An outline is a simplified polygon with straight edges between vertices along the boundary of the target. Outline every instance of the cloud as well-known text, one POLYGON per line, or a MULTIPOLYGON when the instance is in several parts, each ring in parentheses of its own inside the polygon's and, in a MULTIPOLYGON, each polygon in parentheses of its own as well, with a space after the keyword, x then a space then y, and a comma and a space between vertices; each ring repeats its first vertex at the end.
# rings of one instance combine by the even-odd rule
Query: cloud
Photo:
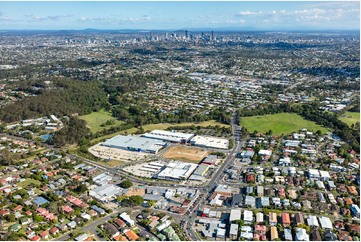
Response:
POLYGON ((13 22, 17 22, 19 20, 16 20, 12 19, 4 14, 5 13, 0 11, 0 21, 3 22, 9 22, 9 21, 13 22))
POLYGON ((281 10, 257 11, 242 11, 234 15, 236 18, 240 18, 247 21, 249 23, 253 22, 255 25, 258 22, 262 22, 271 25, 293 25, 298 24, 314 26, 328 26, 333 25, 342 26, 346 21, 352 22, 356 22, 360 17, 360 11, 357 7, 358 4, 349 4, 345 6, 341 4, 330 4, 326 5, 322 4, 314 5, 311 6, 313 7, 307 8, 312 5, 308 5, 302 8, 294 10, 281 10))
POLYGON ((64 19, 65 18, 69 18, 74 16, 72 15, 57 15, 41 17, 30 14, 29 15, 25 15, 25 16, 28 20, 29 21, 36 22, 53 21, 60 21, 64 19))
POLYGON ((263 13, 262 11, 242 11, 235 15, 236 16, 252 16, 264 14, 263 13))

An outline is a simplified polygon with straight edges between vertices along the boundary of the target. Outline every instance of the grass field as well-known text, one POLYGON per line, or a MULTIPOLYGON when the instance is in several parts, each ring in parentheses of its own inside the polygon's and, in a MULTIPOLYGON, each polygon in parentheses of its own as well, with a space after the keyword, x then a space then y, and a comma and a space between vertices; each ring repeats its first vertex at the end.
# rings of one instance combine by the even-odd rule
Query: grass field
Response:
POLYGON ((347 125, 352 126, 350 125, 357 123, 355 122, 360 122, 360 113, 356 112, 347 112, 339 118, 341 119, 340 120, 347 124, 347 125))
POLYGON ((110 115, 112 114, 104 110, 99 110, 101 111, 91 113, 87 115, 79 116, 79 118, 85 120, 87 124, 88 127, 90 128, 91 132, 95 133, 105 128, 106 129, 110 128, 110 127, 119 125, 125 123, 122 121, 120 121, 110 115), (114 124, 102 127, 100 126, 109 120, 114 120, 114 124))
POLYGON ((24 181, 17 183, 17 185, 25 189, 31 185, 32 184, 37 184, 35 185, 40 186, 41 184, 41 182, 37 180, 31 179, 33 178, 29 178, 24 181))
POLYGON ((283 134, 281 133, 288 134, 297 131, 303 128, 314 131, 320 130, 322 133, 326 133, 329 130, 319 125, 314 122, 306 120, 300 116, 296 114, 290 113, 281 113, 277 114, 259 116, 245 117, 241 118, 241 126, 246 127, 248 131, 252 133, 256 130, 259 132, 264 133, 272 129, 273 134, 283 134))
POLYGON ((208 152, 204 150, 186 147, 184 146, 174 146, 169 149, 163 156, 163 158, 179 160, 196 163, 199 163, 204 157, 208 156, 208 152))
MULTIPOLYGON (((229 127, 229 125, 223 124, 218 122, 214 120, 209 120, 211 121, 207 121, 198 123, 188 122, 176 124, 162 123, 156 124, 152 124, 144 125, 143 128, 146 131, 150 131, 158 129, 160 130, 164 130, 172 126, 192 126, 192 125, 204 127, 210 126, 214 126, 218 125, 221 127, 229 127)), ((100 137, 92 140, 92 143, 96 143, 101 141, 103 139, 108 139, 113 137, 117 135, 134 134, 137 130, 137 128, 132 128, 125 130, 121 131, 111 134, 100 137)))

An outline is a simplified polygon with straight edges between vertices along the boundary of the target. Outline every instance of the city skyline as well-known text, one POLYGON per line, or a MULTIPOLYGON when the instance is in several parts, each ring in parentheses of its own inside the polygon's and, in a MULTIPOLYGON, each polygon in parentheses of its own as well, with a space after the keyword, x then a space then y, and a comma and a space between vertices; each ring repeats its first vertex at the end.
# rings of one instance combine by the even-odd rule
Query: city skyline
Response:
POLYGON ((355 1, 347 2, 342 1, 336 2, 241 2, 84 2, 30 2, 0 2, 0 22, 2 30, 78 30, 90 28, 101 29, 143 29, 166 30, 207 28, 219 28, 259 30, 360 30, 360 3, 355 1))

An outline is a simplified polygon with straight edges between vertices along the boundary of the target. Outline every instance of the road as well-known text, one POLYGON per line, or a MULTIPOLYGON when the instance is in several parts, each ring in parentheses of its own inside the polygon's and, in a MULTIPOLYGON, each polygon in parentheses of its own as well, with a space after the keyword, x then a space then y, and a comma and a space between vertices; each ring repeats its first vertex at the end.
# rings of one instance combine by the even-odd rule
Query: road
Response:
POLYGON ((230 152, 227 158, 226 158, 221 166, 208 184, 201 188, 201 195, 198 199, 198 206, 195 206, 190 212, 190 216, 185 219, 184 222, 186 225, 186 233, 190 240, 201 240, 197 232, 195 232, 193 228, 194 226, 195 220, 197 216, 197 212, 202 210, 212 192, 217 186, 222 174, 224 173, 224 170, 229 168, 232 163, 235 159, 236 154, 240 152, 241 148, 243 147, 243 143, 240 140, 240 129, 239 125, 238 114, 235 110, 231 119, 232 128, 232 132, 235 143, 233 148, 230 152))
MULTIPOLYGON (((96 228, 97 226, 106 222, 114 215, 122 211, 120 210, 118 210, 114 212, 110 214, 109 214, 106 216, 98 219, 83 227, 81 227, 81 231, 85 231, 83 232, 90 231, 96 231, 96 228)), ((73 230, 69 232, 68 232, 61 237, 53 239, 55 241, 68 241, 70 238, 71 240, 71 233, 75 231, 73 230)))
MULTIPOLYGON (((243 144, 240 140, 240 130, 238 116, 237 110, 233 115, 231 119, 232 133, 234 140, 234 146, 216 173, 211 179, 209 183, 198 187, 193 187, 200 189, 202 195, 198 198, 195 204, 199 204, 189 211, 190 216, 182 221, 186 226, 186 233, 189 239, 196 240, 200 240, 199 236, 192 228, 193 225, 197 216, 197 211, 202 209, 211 193, 217 186, 222 174, 223 174, 225 169, 228 169, 235 159, 236 154, 240 152, 240 150, 243 146, 243 144)), ((100 169, 117 176, 121 175, 126 176, 131 181, 143 184, 158 185, 166 186, 189 187, 189 185, 175 184, 165 184, 164 181, 144 181, 143 179, 137 178, 125 172, 118 168, 113 168, 107 167, 85 158, 79 157, 75 154, 67 154, 68 157, 72 159, 80 159, 84 162, 92 165, 100 169)), ((126 208, 122 208, 117 210, 111 214, 92 222, 84 227, 81 228, 82 231, 95 231, 96 227, 101 224, 107 221, 113 215, 120 212, 126 208)), ((70 239, 71 232, 70 232, 55 240, 62 240, 62 241, 70 239)), ((5 136, 14 138, 19 139, 25 141, 31 141, 21 137, 13 136, 6 134, 2 134, 5 136)), ((43 145, 48 148, 59 152, 59 149, 51 145, 43 145)))

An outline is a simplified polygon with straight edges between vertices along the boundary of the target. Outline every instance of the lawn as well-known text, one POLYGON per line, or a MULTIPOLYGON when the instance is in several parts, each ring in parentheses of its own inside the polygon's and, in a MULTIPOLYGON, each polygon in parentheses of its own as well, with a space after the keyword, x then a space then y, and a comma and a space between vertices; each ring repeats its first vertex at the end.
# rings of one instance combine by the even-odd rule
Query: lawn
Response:
POLYGON ((314 122, 306 120, 300 116, 296 114, 290 113, 278 113, 280 114, 275 114, 259 116, 243 117, 241 119, 241 126, 244 126, 248 131, 252 133, 256 130, 259 132, 264 133, 272 129, 273 134, 283 134, 281 133, 288 134, 297 131, 303 128, 314 131, 320 130, 322 133, 326 133, 329 130, 319 125, 314 122))
MULTIPOLYGON (((218 122, 214 120, 210 120, 210 121, 201 122, 197 123, 193 122, 189 122, 174 124, 167 123, 151 124, 146 125, 142 126, 145 132, 146 131, 150 131, 158 129, 159 130, 164 130, 172 126, 192 126, 192 125, 204 127, 210 126, 214 126, 218 125, 221 127, 229 127, 229 125, 223 124, 218 122)), ((111 134, 100 137, 92 140, 93 144, 97 143, 104 139, 108 139, 113 137, 117 135, 133 134, 139 129, 135 128, 125 130, 121 131, 111 134)))
POLYGON ((208 152, 204 150, 201 149, 191 148, 183 146, 174 146, 169 149, 163 156, 163 158, 170 159, 180 160, 189 162, 198 163, 205 157, 208 156, 208 152))
POLYGON ((41 184, 41 182, 37 180, 31 179, 33 178, 29 178, 24 181, 18 183, 17 185, 25 189, 31 185, 32 184, 36 184, 34 185, 40 186, 41 184))
POLYGON ((87 115, 78 116, 80 117, 78 118, 85 120, 87 124, 88 127, 90 128, 91 132, 95 133, 103 129, 109 129, 110 127, 120 125, 124 123, 123 121, 120 121, 110 115, 112 114, 104 110, 99 110, 101 111, 91 113, 87 115), (111 120, 115 123, 113 124, 102 127, 101 125, 108 121, 108 120, 111 120))
POLYGON ((341 116, 340 119, 343 122, 350 126, 353 124, 357 123, 355 122, 360 122, 360 113, 358 112, 347 112, 341 116))

